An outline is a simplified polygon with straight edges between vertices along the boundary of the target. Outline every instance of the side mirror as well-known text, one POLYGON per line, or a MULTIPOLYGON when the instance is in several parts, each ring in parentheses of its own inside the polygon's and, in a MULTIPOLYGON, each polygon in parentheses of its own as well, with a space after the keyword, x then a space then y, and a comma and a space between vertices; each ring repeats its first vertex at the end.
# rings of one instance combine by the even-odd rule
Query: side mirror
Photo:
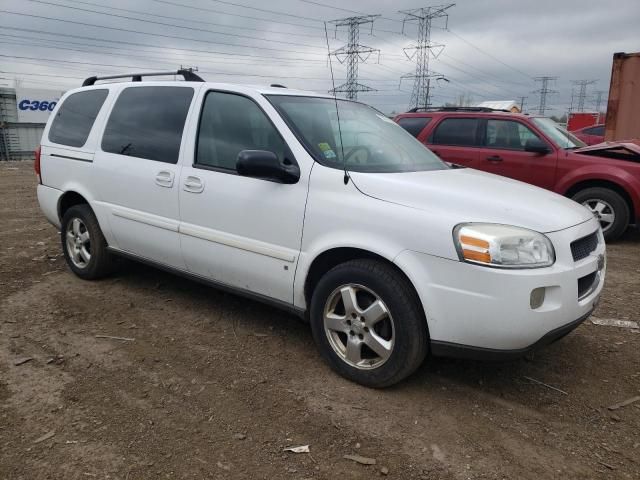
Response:
POLYGON ((551 150, 547 144, 541 140, 537 138, 533 138, 526 141, 524 150, 527 152, 537 153, 542 155, 550 153, 551 150))
POLYGON ((285 184, 292 184, 297 183, 300 177, 300 170, 298 165, 280 161, 275 153, 269 151, 257 150, 244 150, 239 153, 237 158, 236 169, 239 175, 267 180, 285 184))

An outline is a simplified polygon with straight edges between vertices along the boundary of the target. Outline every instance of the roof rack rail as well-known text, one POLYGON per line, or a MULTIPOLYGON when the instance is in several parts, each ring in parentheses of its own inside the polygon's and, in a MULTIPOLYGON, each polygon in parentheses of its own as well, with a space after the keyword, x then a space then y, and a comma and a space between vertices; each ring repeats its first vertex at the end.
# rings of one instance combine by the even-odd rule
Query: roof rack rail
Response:
POLYGON ((194 69, 188 68, 190 69, 180 69, 176 71, 166 72, 156 72, 136 73, 132 73, 117 75, 97 77, 97 76, 88 77, 83 81, 82 86, 89 86, 94 85, 96 81, 131 77, 131 82, 138 82, 142 81, 142 77, 155 76, 178 75, 182 75, 185 81, 204 82, 204 79, 194 73, 194 69))
POLYGON ((453 112, 457 111, 466 112, 505 112, 512 113, 508 110, 502 109, 495 109, 487 107, 470 107, 448 106, 444 106, 440 107, 415 107, 407 111, 407 113, 415 113, 421 111, 448 111, 453 112))

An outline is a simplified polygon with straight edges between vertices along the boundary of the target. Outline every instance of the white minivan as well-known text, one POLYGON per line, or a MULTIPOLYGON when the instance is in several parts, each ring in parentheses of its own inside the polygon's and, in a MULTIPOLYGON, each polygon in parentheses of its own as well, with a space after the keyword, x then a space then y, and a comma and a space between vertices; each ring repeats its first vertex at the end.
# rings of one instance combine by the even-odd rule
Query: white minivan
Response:
POLYGON ((64 254, 71 270, 82 279, 96 279, 111 272, 115 256, 127 257, 284 308, 308 320, 320 353, 339 374, 367 386, 390 386, 414 372, 428 354, 487 359, 515 358, 564 336, 588 317, 598 301, 605 275, 605 245, 598 221, 587 209, 563 197, 523 183, 469 169, 451 168, 390 119, 364 104, 279 86, 261 87, 205 82, 191 71, 178 71, 186 81, 141 81, 152 74, 129 74, 126 82, 95 84, 104 78, 91 77, 79 88, 65 93, 45 128, 35 167, 39 178, 38 199, 45 217, 60 230, 64 254))

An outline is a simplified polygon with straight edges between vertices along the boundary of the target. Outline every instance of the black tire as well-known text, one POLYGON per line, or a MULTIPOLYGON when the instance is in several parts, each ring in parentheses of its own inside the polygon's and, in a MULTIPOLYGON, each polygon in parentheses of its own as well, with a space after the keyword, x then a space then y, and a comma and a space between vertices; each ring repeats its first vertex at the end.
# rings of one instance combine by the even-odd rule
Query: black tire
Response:
POLYGON ((603 228, 604 237, 606 241, 613 241, 619 238, 628 228, 630 219, 630 210, 628 205, 622 196, 613 190, 602 187, 590 187, 578 192, 571 198, 582 205, 591 200, 601 200, 613 210, 614 220, 612 224, 606 229, 603 228))
MULTIPOLYGON (((107 244, 96 217, 89 205, 85 204, 71 206, 63 216, 61 224, 61 240, 63 252, 68 265, 73 272, 82 279, 91 280, 102 278, 112 272, 114 267, 114 260, 113 256, 107 249, 107 244), (73 231, 73 223, 74 219, 79 219, 84 227, 81 228, 81 233, 88 232, 89 238, 87 250, 90 254, 90 260, 84 265, 77 265, 72 258, 73 253, 70 250, 70 246, 67 241, 67 233, 71 225, 73 231)), ((81 257, 80 261, 85 261, 81 257)))
POLYGON ((421 304, 412 286, 407 279, 392 267, 380 261, 368 259, 360 259, 346 262, 333 268, 320 279, 312 295, 310 310, 310 317, 313 336, 321 354, 333 369, 345 378, 366 386, 380 388, 390 386, 402 380, 414 372, 423 362, 428 352, 429 337, 427 324, 421 304), (373 292, 385 304, 393 319, 393 329, 394 345, 386 361, 377 368, 361 369, 347 363, 333 348, 324 327, 324 314, 325 306, 336 289, 349 284, 359 285, 373 292))

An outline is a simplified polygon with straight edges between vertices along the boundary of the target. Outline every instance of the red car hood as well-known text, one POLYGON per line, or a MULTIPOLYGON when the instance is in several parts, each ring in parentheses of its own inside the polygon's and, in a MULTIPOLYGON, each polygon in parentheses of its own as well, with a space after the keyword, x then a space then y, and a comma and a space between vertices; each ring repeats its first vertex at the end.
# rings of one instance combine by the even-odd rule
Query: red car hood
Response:
POLYGON ((572 152, 602 157, 635 161, 640 161, 640 139, 635 139, 633 140, 602 142, 602 143, 584 147, 573 150, 572 152))

